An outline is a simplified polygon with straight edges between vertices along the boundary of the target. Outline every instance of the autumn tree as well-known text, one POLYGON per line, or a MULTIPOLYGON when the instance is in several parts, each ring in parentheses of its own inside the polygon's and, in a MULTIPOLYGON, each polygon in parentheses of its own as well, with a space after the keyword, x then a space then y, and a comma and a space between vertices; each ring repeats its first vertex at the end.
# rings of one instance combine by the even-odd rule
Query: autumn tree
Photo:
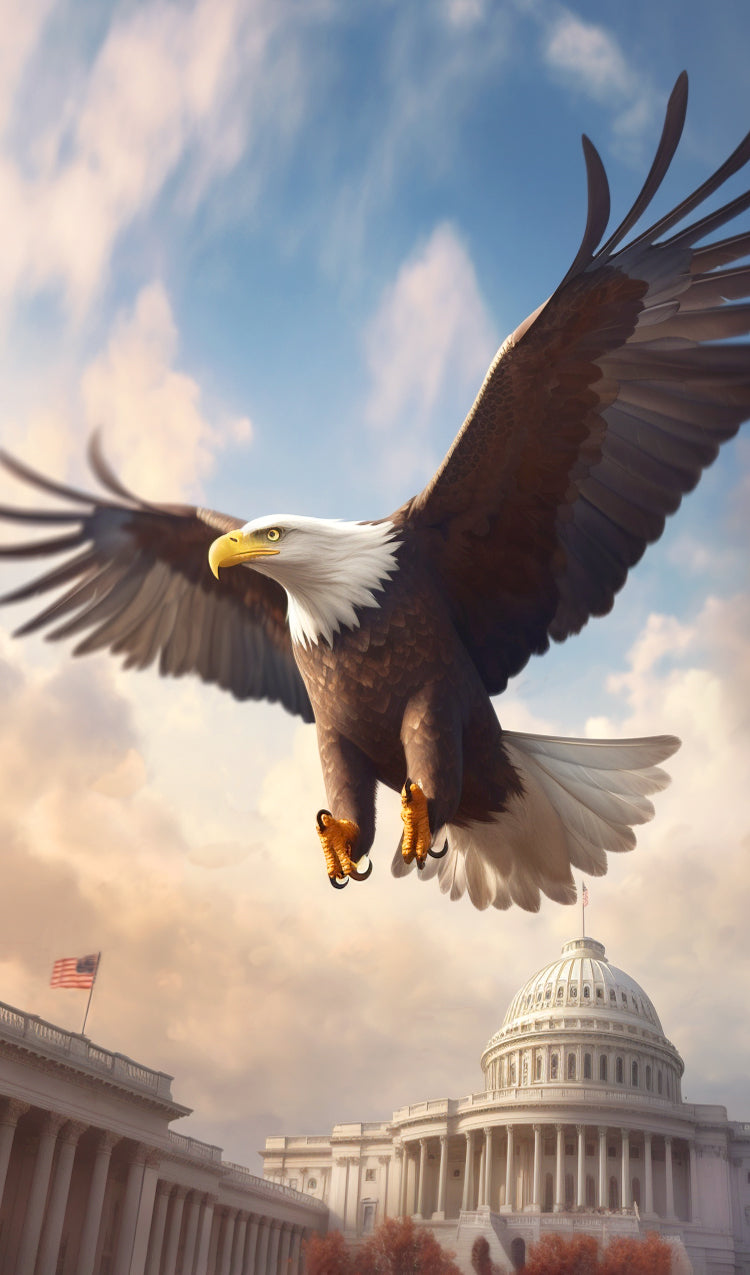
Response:
POLYGON ((644 1240, 622 1237, 613 1239, 604 1251, 600 1263, 600 1275, 670 1275, 671 1267, 671 1251, 669 1246, 656 1232, 650 1232, 644 1240))
POLYGON ((569 1238, 558 1234, 551 1234, 545 1236, 531 1247, 524 1271, 524 1275, 600 1275, 597 1240, 592 1236, 577 1235, 569 1238))
POLYGON ((472 1268, 476 1275, 500 1275, 499 1269, 491 1260, 489 1243, 484 1236, 478 1236, 472 1247, 471 1258, 472 1268))
POLYGON ((333 1232, 324 1237, 313 1235, 305 1246, 305 1275, 462 1275, 450 1256, 439 1244, 431 1231, 415 1226, 411 1218, 386 1220, 362 1246, 354 1250, 348 1246, 340 1232, 333 1232))
POLYGON ((304 1244, 305 1275, 355 1275, 352 1254, 341 1233, 336 1230, 325 1236, 314 1234, 304 1244))

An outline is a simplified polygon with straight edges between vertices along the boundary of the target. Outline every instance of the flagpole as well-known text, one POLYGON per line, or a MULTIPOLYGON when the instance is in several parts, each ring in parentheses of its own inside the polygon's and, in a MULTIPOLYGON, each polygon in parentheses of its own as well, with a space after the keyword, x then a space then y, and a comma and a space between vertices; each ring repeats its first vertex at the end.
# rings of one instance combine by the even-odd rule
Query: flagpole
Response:
POLYGON ((97 959, 96 968, 93 976, 81 1031, 81 1035, 85 1035, 85 1029, 91 1003, 94 987, 98 973, 101 956, 101 951, 97 955, 97 959))

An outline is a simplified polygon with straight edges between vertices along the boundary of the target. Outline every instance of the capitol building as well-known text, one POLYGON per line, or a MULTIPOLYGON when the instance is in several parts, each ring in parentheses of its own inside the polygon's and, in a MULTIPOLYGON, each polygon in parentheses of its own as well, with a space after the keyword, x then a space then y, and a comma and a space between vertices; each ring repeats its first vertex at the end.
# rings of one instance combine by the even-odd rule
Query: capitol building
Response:
POLYGON ((480 1059, 484 1086, 466 1097, 420 1101, 397 1110, 389 1121, 337 1124, 329 1135, 268 1137, 263 1154, 265 1178, 320 1200, 329 1207, 329 1226, 356 1240, 388 1217, 409 1215, 429 1225, 444 1246, 455 1251, 458 1266, 469 1273, 471 1247, 479 1234, 488 1238, 493 1262, 504 1272, 521 1268, 528 1245, 549 1232, 593 1234, 604 1245, 612 1237, 658 1231, 672 1248, 674 1275, 750 1275, 750 1124, 729 1121, 725 1107, 683 1102, 681 1088, 684 1061, 665 1035, 653 1003, 637 981, 608 961, 603 944, 585 936, 565 943, 560 956, 531 976, 513 998, 500 1028, 492 1034, 480 1059))

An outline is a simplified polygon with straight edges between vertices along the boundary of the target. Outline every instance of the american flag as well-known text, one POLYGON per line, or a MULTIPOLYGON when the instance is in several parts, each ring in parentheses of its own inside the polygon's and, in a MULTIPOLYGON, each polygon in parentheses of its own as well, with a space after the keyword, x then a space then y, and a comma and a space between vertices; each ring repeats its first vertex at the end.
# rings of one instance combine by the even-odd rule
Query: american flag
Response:
POLYGON ((92 988, 97 972, 100 954, 91 954, 78 958, 62 958, 55 961, 50 982, 50 987, 61 988, 88 989, 92 988))
POLYGON ((583 881, 582 883, 582 905, 584 908, 588 906, 589 902, 589 894, 587 886, 583 881))

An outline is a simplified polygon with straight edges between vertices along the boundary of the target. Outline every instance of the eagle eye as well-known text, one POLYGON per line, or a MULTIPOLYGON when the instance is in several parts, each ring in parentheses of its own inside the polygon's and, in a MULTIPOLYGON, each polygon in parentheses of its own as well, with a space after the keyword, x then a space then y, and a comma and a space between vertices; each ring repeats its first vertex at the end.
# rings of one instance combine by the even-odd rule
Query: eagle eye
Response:
POLYGON ((267 530, 266 535, 268 541, 274 542, 278 541, 281 537, 281 533, 280 529, 274 527, 267 530))

